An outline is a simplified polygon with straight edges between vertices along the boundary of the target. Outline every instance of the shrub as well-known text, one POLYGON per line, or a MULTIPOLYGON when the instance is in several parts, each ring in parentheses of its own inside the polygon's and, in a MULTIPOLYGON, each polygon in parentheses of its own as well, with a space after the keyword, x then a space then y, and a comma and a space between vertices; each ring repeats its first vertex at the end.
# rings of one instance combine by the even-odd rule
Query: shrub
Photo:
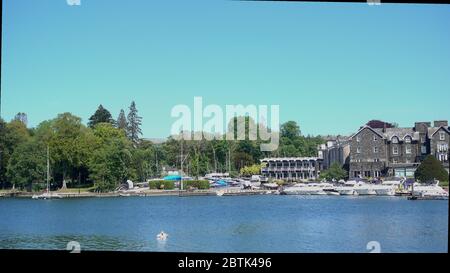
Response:
POLYGON ((149 188, 152 189, 162 189, 169 190, 174 189, 175 185, 174 181, 166 180, 156 180, 154 181, 150 181, 149 184, 149 188))
POLYGON ((209 181, 205 180, 186 180, 188 181, 183 181, 184 188, 188 188, 191 187, 199 189, 209 189, 210 186, 209 181))

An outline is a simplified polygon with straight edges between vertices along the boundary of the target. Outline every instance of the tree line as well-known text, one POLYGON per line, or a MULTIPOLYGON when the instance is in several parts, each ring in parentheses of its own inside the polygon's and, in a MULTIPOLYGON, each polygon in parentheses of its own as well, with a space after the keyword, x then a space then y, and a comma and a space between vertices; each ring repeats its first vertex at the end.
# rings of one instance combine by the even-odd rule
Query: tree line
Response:
MULTIPOLYGON (((111 113, 101 105, 89 119, 85 126, 80 118, 70 113, 60 113, 53 119, 44 121, 32 129, 27 127, 27 117, 25 113, 19 113, 9 123, 0 119, 0 180, 2 188, 18 188, 24 190, 42 190, 45 186, 46 177, 47 147, 49 151, 51 185, 53 189, 71 187, 92 187, 99 191, 107 191, 115 189, 128 179, 135 181, 145 181, 151 178, 160 178, 172 170, 181 170, 187 175, 197 178, 211 172, 228 172, 233 176, 251 174, 262 158, 272 156, 317 156, 317 145, 323 143, 321 136, 303 136, 297 123, 291 120, 281 125, 279 149, 272 152, 262 152, 260 148, 261 140, 226 140, 225 137, 212 140, 184 140, 171 135, 163 143, 155 143, 142 138, 142 120, 133 100, 126 114, 122 108, 117 119, 112 118, 111 113)), ((248 117, 238 117, 231 121, 237 126, 237 122, 245 122, 247 137, 250 123, 255 121, 248 117)))

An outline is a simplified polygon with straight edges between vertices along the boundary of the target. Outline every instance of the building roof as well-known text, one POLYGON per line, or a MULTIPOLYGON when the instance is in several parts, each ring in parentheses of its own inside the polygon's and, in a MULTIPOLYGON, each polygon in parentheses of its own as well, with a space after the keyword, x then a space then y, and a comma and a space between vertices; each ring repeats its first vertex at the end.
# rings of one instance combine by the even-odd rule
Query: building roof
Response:
POLYGON ((351 136, 350 135, 350 139, 351 139, 365 129, 368 129, 379 135, 380 137, 384 137, 382 133, 382 129, 374 129, 367 125, 366 125, 362 127, 356 132, 356 133, 351 136))
POLYGON ((420 133, 413 130, 415 129, 411 128, 387 128, 383 134, 388 140, 390 140, 395 136, 399 138, 399 140, 404 140, 406 136, 410 136, 412 139, 413 140, 419 140, 420 138, 420 133))
POLYGON ((432 136, 441 129, 443 129, 448 133, 450 133, 448 129, 449 128, 447 128, 443 126, 439 127, 432 127, 428 128, 428 135, 431 136, 432 136))
POLYGON ((314 160, 321 160, 321 158, 317 157, 281 157, 279 158, 265 158, 260 160, 263 161, 297 161, 314 160))

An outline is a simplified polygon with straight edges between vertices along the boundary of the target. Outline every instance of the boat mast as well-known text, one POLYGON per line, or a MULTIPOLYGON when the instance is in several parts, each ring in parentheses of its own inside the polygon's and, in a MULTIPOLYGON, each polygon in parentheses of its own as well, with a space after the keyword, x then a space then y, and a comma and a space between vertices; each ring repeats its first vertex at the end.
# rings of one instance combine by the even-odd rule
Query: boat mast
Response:
POLYGON ((49 145, 47 145, 47 194, 49 191, 49 145))

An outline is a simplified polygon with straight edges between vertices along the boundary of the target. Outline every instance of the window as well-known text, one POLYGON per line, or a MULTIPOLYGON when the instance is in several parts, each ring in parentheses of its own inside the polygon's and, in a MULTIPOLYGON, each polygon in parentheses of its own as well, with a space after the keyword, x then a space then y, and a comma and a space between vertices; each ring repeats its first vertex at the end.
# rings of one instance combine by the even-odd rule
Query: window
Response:
POLYGON ((421 152, 422 154, 426 154, 427 152, 427 146, 426 145, 422 145, 421 148, 421 152))
POLYGON ((380 162, 380 159, 379 158, 375 158, 374 161, 375 162, 380 162))
POLYGON ((378 147, 374 147, 373 149, 374 153, 378 153, 379 149, 378 147))
POLYGON ((406 136, 405 139, 405 143, 411 143, 412 140, 410 136, 406 136))
POLYGON ((356 153, 360 154, 358 153, 361 153, 361 148, 359 147, 357 147, 356 152, 356 153))
POLYGON ((442 140, 445 140, 445 132, 440 132, 439 134, 440 138, 438 139, 442 140))
POLYGON ((373 137, 373 141, 377 141, 377 136, 375 134, 373 137))
POLYGON ((359 142, 361 141, 361 139, 359 135, 357 136, 356 137, 356 141, 359 142))
POLYGON ((411 154, 412 152, 411 146, 407 145, 409 146, 406 146, 406 154, 411 154))
POLYGON ((371 171, 364 171, 364 176, 366 177, 370 177, 371 175, 371 171))
POLYGON ((406 163, 411 163, 411 160, 410 159, 406 159, 406 163))
POLYGON ((398 160, 396 159, 392 159, 392 163, 395 164, 399 163, 398 162, 398 160))
POLYGON ((398 137, 392 137, 391 141, 392 143, 397 144, 399 141, 398 137))
POLYGON ((448 144, 439 144, 438 147, 438 152, 447 152, 448 150, 448 144))
POLYGON ((374 171, 374 177, 380 177, 380 173, 381 175, 380 171, 374 171))
POLYGON ((392 152, 395 156, 396 155, 398 154, 398 147, 396 146, 394 146, 392 152))

